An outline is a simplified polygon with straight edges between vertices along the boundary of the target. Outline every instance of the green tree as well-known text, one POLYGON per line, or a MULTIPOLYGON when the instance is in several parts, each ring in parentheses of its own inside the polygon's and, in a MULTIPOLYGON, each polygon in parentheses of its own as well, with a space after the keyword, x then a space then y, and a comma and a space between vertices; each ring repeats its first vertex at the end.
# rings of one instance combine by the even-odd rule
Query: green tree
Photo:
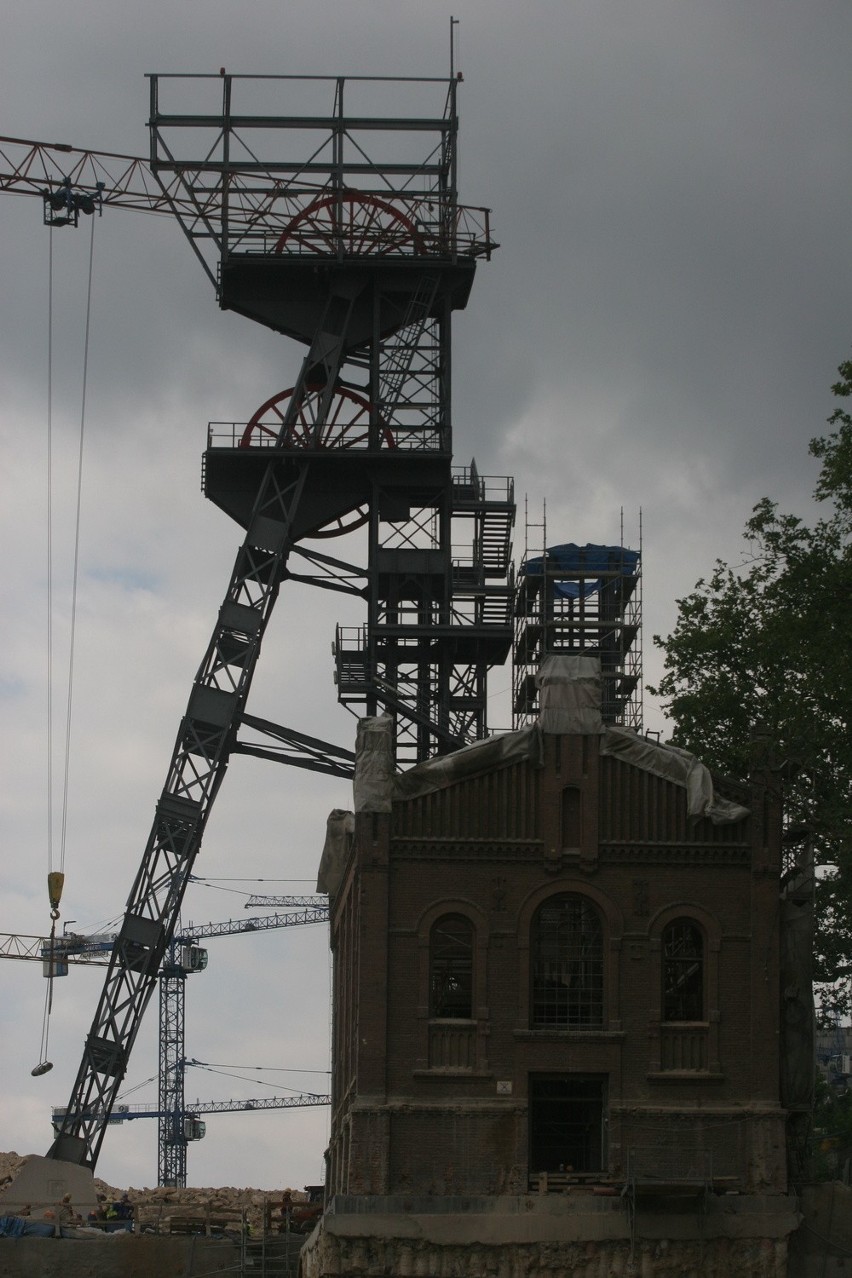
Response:
MULTIPOLYGON (((814 497, 827 511, 810 522, 779 511, 776 502, 763 498, 744 527, 748 550, 740 566, 717 561, 711 575, 678 603, 678 620, 671 635, 653 640, 665 653, 664 675, 655 689, 674 724, 673 742, 694 752, 712 767, 737 778, 748 774, 751 733, 759 723, 774 741, 781 768, 787 823, 805 826, 811 834, 818 871, 815 973, 823 1016, 852 1009, 852 733, 852 417, 840 405, 828 420, 834 431, 810 442, 810 453, 822 463, 814 497)), ((841 400, 852 396, 852 363, 843 363, 834 392, 841 400)))
POLYGON ((839 1176, 847 1159, 852 1158, 852 1089, 836 1090, 821 1077, 817 1077, 811 1143, 812 1172, 816 1180, 828 1180, 839 1176))

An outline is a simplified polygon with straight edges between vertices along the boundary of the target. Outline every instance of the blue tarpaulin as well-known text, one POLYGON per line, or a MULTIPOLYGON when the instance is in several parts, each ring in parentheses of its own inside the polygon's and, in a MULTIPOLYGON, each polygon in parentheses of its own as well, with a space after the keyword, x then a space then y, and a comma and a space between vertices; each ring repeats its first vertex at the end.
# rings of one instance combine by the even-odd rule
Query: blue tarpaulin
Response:
MULTIPOLYGON (((543 574, 546 559, 549 571, 555 570, 570 573, 590 573, 619 572, 626 576, 635 575, 640 553, 623 547, 591 544, 580 546, 571 542, 547 548, 546 555, 527 560, 520 568, 521 575, 538 576, 543 574)), ((602 581, 598 578, 585 576, 583 580, 575 581, 553 582, 554 592, 558 595, 571 598, 587 597, 601 589, 602 581)))
POLYGON ((11 1237, 34 1236, 50 1237, 54 1235, 55 1230, 53 1225, 18 1216, 0 1216, 0 1237, 11 1237))

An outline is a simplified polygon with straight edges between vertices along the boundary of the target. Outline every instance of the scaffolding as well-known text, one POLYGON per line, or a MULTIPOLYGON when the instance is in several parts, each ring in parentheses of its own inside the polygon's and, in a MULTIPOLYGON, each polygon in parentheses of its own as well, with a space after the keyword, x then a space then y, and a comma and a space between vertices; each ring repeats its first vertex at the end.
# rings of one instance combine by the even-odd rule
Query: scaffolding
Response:
POLYGON ((602 683, 602 715, 604 723, 643 729, 641 616, 642 612, 642 534, 641 511, 639 517, 639 549, 624 546, 624 521, 622 512, 619 545, 573 544, 550 545, 548 541, 545 505, 540 521, 532 521, 526 504, 524 551, 516 584, 513 653, 513 719, 516 729, 534 721, 540 711, 536 676, 544 658, 554 654, 587 654, 600 658, 602 683))

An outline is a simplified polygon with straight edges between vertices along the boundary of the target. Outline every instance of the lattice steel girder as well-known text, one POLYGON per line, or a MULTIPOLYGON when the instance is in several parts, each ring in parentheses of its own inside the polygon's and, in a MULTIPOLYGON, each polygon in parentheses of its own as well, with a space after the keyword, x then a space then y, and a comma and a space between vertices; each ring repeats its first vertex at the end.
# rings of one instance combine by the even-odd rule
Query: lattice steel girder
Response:
MULTIPOLYGON (((292 529, 311 466, 309 456, 285 479, 269 464, 261 477, 245 541, 237 557, 217 626, 197 674, 173 752, 165 786, 112 956, 67 1110, 48 1156, 94 1167, 130 1053, 176 921, 209 813, 224 776, 252 679, 265 627, 275 602, 293 538, 292 529)), ((303 382, 308 364, 323 363, 333 384, 342 356, 346 316, 337 316, 338 342, 329 341, 330 326, 321 327, 300 375, 303 382)))
MULTIPOLYGON (((104 205, 174 216, 176 205, 183 201, 175 177, 164 191, 161 180, 154 177, 147 160, 121 154, 78 149, 66 144, 49 144, 17 138, 0 137, 0 190, 12 194, 35 196, 57 191, 69 182, 74 191, 100 196, 104 205)), ((189 201, 183 206, 184 216, 192 216, 195 205, 189 201)))
POLYGON ((185 1097, 185 983, 188 971, 178 954, 178 947, 196 940, 326 922, 329 917, 328 897, 315 896, 295 899, 296 904, 284 913, 180 927, 170 943, 168 955, 160 974, 160 1019, 158 1101, 158 1184, 179 1187, 186 1186, 188 1137, 183 1123, 188 1114, 185 1097))
POLYGON ((429 198, 450 207, 455 205, 457 112, 455 80, 370 77, 222 76, 150 75, 150 162, 153 170, 187 169, 203 191, 203 175, 216 180, 221 173, 241 173, 253 182, 252 195, 285 201, 300 192, 331 186, 344 199, 348 189, 347 172, 369 177, 387 198, 429 198), (277 186, 264 188, 263 179, 278 178, 277 186), (302 110, 289 110, 290 101, 297 101, 302 110))
POLYGON ((54 952, 54 963, 83 962, 98 965, 104 962, 104 956, 111 946, 104 943, 103 937, 99 937, 95 945, 93 938, 67 933, 52 940, 48 937, 20 934, 0 934, 0 958, 43 962, 47 964, 51 948, 54 952))
POLYGON ((291 895, 276 896, 263 894, 252 894, 244 904, 245 909, 262 907, 269 908, 275 907, 284 908, 320 907, 324 904, 328 909, 328 898, 315 894, 297 896, 291 895))
POLYGON ((234 752, 249 755, 308 769, 339 778, 350 779, 354 776, 355 756, 353 752, 251 715, 242 715, 242 727, 259 733, 267 743, 262 745, 242 740, 235 742, 234 752))
POLYGON ((489 256, 493 247, 488 210, 458 207, 456 189, 457 81, 327 77, 242 77, 226 76, 150 76, 150 162, 192 247, 212 281, 219 283, 220 303, 279 328, 281 322, 256 310, 252 294, 264 286, 251 272, 250 257, 269 259, 276 255, 357 262, 384 257, 443 257, 447 262, 489 256), (322 97, 323 109, 297 113, 282 108, 295 88, 300 96, 308 90, 322 97), (408 112, 376 110, 377 100, 390 91, 408 112), (353 88, 356 96, 369 91, 372 110, 350 111, 353 88), (411 96, 428 92, 428 109, 410 110, 411 96), (163 94, 176 109, 160 109, 163 94))
MULTIPOLYGON (((151 75, 150 162, 153 170, 181 168, 192 172, 195 182, 202 175, 236 172, 254 177, 268 175, 300 179, 283 185, 282 197, 307 185, 304 174, 322 179, 313 184, 314 191, 329 181, 341 191, 350 187, 346 175, 370 176, 387 196, 427 199, 450 195, 454 178, 452 139, 458 127, 454 108, 455 81, 434 81, 446 103, 440 116, 364 115, 347 114, 344 107, 344 78, 328 78, 327 85, 336 92, 333 111, 325 115, 233 112, 233 96, 242 93, 245 104, 263 79, 272 86, 304 81, 306 77, 191 77, 197 82, 206 80, 214 91, 223 90, 216 110, 205 113, 161 111, 159 106, 161 83, 174 95, 185 89, 188 76, 151 75), (175 154, 169 138, 177 134, 184 148, 193 135, 198 139, 194 153, 175 154), (405 180, 392 185, 385 179, 395 176, 405 180), (301 156, 294 156, 295 146, 305 147, 301 156), (369 135, 359 141, 357 134, 369 135)), ((372 85, 382 84, 381 78, 373 78, 372 85)))
POLYGON ((187 1143, 183 1130, 184 1104, 183 1063, 185 1052, 185 991, 186 971, 177 963, 172 944, 169 962, 165 965, 160 980, 159 1031, 158 1107, 160 1114, 158 1129, 158 1184, 182 1187, 186 1185, 187 1157, 187 1143))
POLYGON ((175 943, 181 943, 258 931, 273 930, 291 926, 302 926, 329 922, 329 908, 327 896, 320 894, 307 897, 285 899, 285 912, 261 916, 251 919, 238 919, 180 927, 175 934, 175 943), (295 904, 287 905, 286 900, 291 900, 295 904))
POLYGON ((299 1108, 328 1105, 332 1098, 327 1094, 301 1093, 290 1097, 274 1097, 258 1098, 245 1101, 229 1101, 192 1103, 192 1113, 215 1113, 241 1111, 247 1109, 299 1108))

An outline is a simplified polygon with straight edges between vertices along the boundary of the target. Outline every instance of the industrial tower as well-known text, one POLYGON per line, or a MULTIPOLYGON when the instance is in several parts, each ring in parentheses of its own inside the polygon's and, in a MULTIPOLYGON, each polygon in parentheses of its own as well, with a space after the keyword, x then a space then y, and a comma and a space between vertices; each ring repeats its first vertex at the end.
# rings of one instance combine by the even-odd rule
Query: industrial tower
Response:
POLYGON ((368 620, 354 632, 339 630, 335 647, 338 696, 344 704, 393 715, 397 763, 414 763, 486 735, 486 669, 504 660, 511 644, 511 532, 514 516, 512 482, 481 477, 475 465, 453 470, 451 429, 451 317, 467 302, 477 262, 493 250, 487 211, 461 207, 457 199, 457 80, 233 76, 150 76, 150 169, 218 293, 220 304, 303 344, 308 350, 294 385, 267 398, 248 423, 210 425, 204 461, 204 493, 246 530, 211 639, 195 679, 65 1118, 49 1155, 93 1167, 145 1008, 170 943, 208 817, 232 753, 240 749, 338 775, 351 775, 351 754, 246 713, 246 704, 265 628, 283 582, 289 576, 364 597, 368 620), (316 543, 366 528, 368 564, 362 568, 328 555, 316 543), (243 724, 276 744, 266 749, 237 739, 243 724), (289 566, 294 552, 307 564, 303 574, 289 566))

